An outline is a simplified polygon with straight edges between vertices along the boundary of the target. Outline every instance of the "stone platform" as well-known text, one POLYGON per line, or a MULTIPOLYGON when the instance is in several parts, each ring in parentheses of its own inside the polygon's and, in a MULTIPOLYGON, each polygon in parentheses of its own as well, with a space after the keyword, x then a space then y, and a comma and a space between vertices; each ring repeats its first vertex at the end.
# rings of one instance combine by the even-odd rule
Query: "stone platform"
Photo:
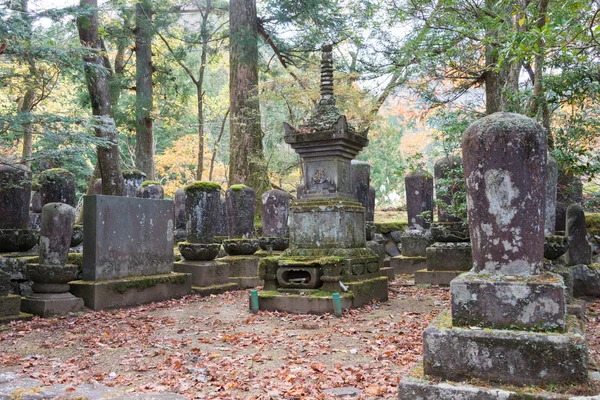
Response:
POLYGON ((10 294, 5 296, 0 296, 0 324, 7 323, 11 321, 20 320, 27 320, 31 319, 34 315, 28 313, 20 312, 21 302, 21 297, 17 295, 12 295, 10 294))
POLYGON ((254 255, 248 256, 228 256, 215 260, 219 264, 227 264, 222 266, 229 269, 228 282, 236 284, 239 289, 252 288, 263 285, 263 280, 258 277, 258 265, 261 258, 254 255))
MULTIPOLYGON (((480 387, 470 381, 457 382, 432 378, 423 373, 421 358, 402 379, 399 385, 398 400, 447 400, 451 399, 470 400, 596 400, 600 399, 600 395, 583 396, 558 393, 555 385, 551 391, 530 386, 520 388, 514 386, 480 387)), ((594 380, 598 381, 600 377, 593 373, 589 375, 589 382, 594 380)), ((584 389, 588 384, 582 384, 584 389)))
POLYGON ((229 263, 226 263, 213 260, 209 261, 197 261, 183 260, 178 262, 174 263, 174 272, 191 274, 192 288, 193 292, 204 296, 223 293, 232 290, 237 290, 240 286, 235 282, 230 282, 229 277, 229 263))
POLYGON ((21 310, 27 313, 39 316, 44 318, 56 315, 65 314, 71 312, 78 312, 84 310, 84 302, 81 298, 77 297, 72 294, 67 292, 68 293, 34 293, 22 299, 21 304, 21 310))
POLYGON ((415 280, 415 284, 424 285, 432 285, 449 286, 451 281, 457 277, 466 272, 462 271, 431 271, 424 269, 415 272, 414 275, 415 280))
POLYGON ((418 256, 409 257, 400 255, 400 256, 391 257, 389 261, 390 265, 394 270, 394 274, 414 274, 416 271, 427 268, 427 261, 426 257, 418 256))
POLYGON ((132 306, 157 301, 162 301, 183 296, 192 293, 192 275, 185 273, 170 273, 147 276, 140 276, 101 281, 70 281, 70 292, 84 300, 86 307, 95 310, 132 306))

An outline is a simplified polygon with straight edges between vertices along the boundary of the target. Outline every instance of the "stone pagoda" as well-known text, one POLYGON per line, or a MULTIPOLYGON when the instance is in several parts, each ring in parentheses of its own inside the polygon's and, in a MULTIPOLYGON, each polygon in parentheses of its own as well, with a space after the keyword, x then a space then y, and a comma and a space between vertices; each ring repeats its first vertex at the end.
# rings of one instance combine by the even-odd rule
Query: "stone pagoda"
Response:
POLYGON ((387 277, 380 272, 380 259, 374 252, 366 247, 365 209, 357 200, 351 182, 351 161, 368 143, 367 132, 360 133, 348 124, 345 116, 340 114, 335 105, 333 82, 332 47, 328 45, 323 47, 321 66, 321 97, 315 112, 306 123, 296 128, 284 123, 286 141, 303 159, 304 187, 296 202, 290 206, 289 247, 280 257, 267 257, 260 262, 259 276, 264 279, 264 290, 259 293, 259 309, 276 310, 298 313, 322 313, 333 312, 332 293, 340 293, 342 308, 359 307, 374 300, 387 301, 387 277))

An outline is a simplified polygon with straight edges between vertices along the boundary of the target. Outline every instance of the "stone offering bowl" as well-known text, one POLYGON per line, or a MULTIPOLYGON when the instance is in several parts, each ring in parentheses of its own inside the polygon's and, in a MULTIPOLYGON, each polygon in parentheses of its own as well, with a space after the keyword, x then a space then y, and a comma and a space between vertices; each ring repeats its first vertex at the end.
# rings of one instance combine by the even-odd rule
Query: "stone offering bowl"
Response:
POLYGON ((84 238, 83 233, 83 226, 81 225, 74 225, 73 228, 70 245, 71 248, 75 247, 81 244, 82 243, 84 238))
POLYGON ((289 246, 289 238, 285 237, 259 237, 259 244, 261 249, 268 251, 270 246, 272 251, 281 251, 286 250, 289 246))
POLYGON ((68 292, 69 288, 68 282, 75 280, 79 273, 79 266, 70 264, 62 265, 34 264, 27 264, 26 271, 28 279, 34 282, 32 286, 33 291, 37 293, 63 293, 68 292))
POLYGON ((460 222, 438 222, 432 224, 430 228, 433 239, 437 242, 466 242, 470 240, 470 233, 468 224, 460 222))
POLYGON ((207 244, 184 242, 180 242, 182 243, 178 243, 178 247, 181 254, 186 260, 195 261, 209 261, 214 259, 218 255, 220 247, 220 244, 216 243, 207 244))
POLYGON ((569 247, 568 239, 566 236, 556 235, 549 235, 545 236, 544 247, 544 256, 546 259, 553 260, 557 259, 564 254, 565 254, 569 247))
POLYGON ((0 229, 0 252, 24 252, 30 250, 38 243, 39 234, 36 230, 22 229, 0 229))
POLYGON ((237 255, 252 255, 258 250, 259 246, 259 240, 255 239, 246 239, 238 238, 236 239, 228 239, 223 241, 223 245, 227 254, 234 256, 237 255))

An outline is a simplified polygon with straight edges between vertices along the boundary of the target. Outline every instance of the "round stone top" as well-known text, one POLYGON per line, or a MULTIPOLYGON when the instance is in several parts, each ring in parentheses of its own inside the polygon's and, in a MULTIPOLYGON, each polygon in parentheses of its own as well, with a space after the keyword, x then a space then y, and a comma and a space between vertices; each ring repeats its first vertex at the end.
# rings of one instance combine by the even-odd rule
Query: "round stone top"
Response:
POLYGON ((239 191, 243 190, 247 188, 247 186, 243 184, 237 184, 229 187, 230 190, 235 191, 239 191))
POLYGON ((487 116, 472 123, 464 132, 462 140, 464 145, 465 141, 474 136, 485 138, 489 136, 505 135, 509 134, 518 135, 523 135, 527 133, 544 134, 544 129, 534 119, 520 114, 514 113, 499 112, 487 116))
POLYGON ((195 182, 185 187, 185 193, 205 192, 209 192, 220 191, 221 189, 220 185, 214 182, 204 181, 198 181, 200 182, 195 182))
POLYGON ((419 170, 412 171, 408 173, 405 177, 411 178, 414 177, 421 177, 430 178, 432 174, 427 171, 422 169, 417 169, 419 170))
POLYGON ((143 183, 142 181, 141 187, 146 187, 152 185, 161 186, 160 182, 156 181, 144 181, 143 183))
POLYGON ((127 179, 144 178, 147 176, 146 174, 141 171, 137 170, 123 170, 122 173, 123 178, 127 179))
POLYGON ((453 168, 457 167, 462 164, 462 159, 459 155, 453 154, 449 154, 451 155, 445 155, 435 161, 434 168, 435 170, 442 169, 453 168))
POLYGON ((75 175, 69 171, 65 169, 61 168, 55 168, 42 171, 38 180, 41 185, 48 183, 54 183, 60 181, 75 181, 75 175))

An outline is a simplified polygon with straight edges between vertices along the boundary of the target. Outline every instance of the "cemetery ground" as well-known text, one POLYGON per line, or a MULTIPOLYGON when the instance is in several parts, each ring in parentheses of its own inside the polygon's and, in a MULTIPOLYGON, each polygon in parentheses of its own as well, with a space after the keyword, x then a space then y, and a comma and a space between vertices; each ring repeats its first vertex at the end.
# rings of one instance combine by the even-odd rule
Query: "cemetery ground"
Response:
MULTIPOLYGON (((360 390, 359 399, 396 399, 398 381, 422 354, 421 333, 439 312, 449 307, 448 288, 405 286, 411 276, 399 276, 390 286, 390 301, 344 312, 342 319, 329 315, 297 315, 261 311, 256 315, 248 312, 248 291, 237 291, 209 297, 192 296, 132 308, 75 314, 54 318, 12 323, 0 328, 0 370, 36 379, 47 385, 66 385, 66 392, 84 383, 114 387, 119 393, 174 392, 190 398, 263 399, 326 399, 334 397, 325 390, 340 387, 352 387, 360 390)), ((600 347, 600 299, 587 299, 586 333, 591 361, 597 357, 600 347)), ((573 395, 590 393, 578 393, 579 388, 572 388, 573 395)))

